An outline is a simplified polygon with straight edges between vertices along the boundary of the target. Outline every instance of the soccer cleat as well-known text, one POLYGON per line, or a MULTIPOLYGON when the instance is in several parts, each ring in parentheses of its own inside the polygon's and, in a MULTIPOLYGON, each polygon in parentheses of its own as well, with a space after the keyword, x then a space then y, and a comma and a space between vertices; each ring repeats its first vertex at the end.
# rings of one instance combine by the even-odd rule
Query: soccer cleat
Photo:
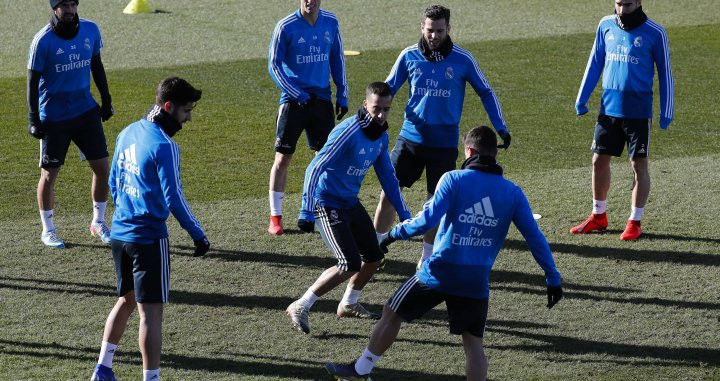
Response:
POLYGON ((642 232, 641 221, 637 220, 628 220, 624 232, 620 235, 620 239, 625 241, 629 241, 638 239, 642 232))
POLYGON ((91 381, 117 381, 117 380, 112 369, 101 364, 97 364, 91 377, 91 381))
POLYGON ((602 213, 603 214, 592 214, 582 223, 570 229, 571 234, 585 234, 595 230, 602 231, 606 229, 608 225, 606 214, 602 213))
POLYGON ((282 216, 270 216, 270 223, 268 229, 268 233, 272 235, 282 235, 284 232, 282 222, 282 216))
POLYGON ((342 303, 338 305, 337 314, 338 317, 353 317, 367 319, 379 320, 381 316, 378 314, 371 312, 366 309, 358 302, 354 304, 344 304, 342 303))
POLYGON ((355 368, 354 364, 345 364, 327 363, 325 366, 326 371, 336 380, 361 381, 371 381, 369 374, 363 375, 358 374, 355 368))
POLYGON ((91 235, 99 237, 103 243, 110 243, 111 241, 110 234, 110 230, 104 222, 99 222, 97 223, 92 223, 89 228, 91 235))
POLYGON ((43 243, 47 246, 53 248, 64 248, 65 246, 64 242, 57 234, 56 230, 41 233, 41 239, 43 243))
POLYGON ((291 303, 286 310, 287 314, 290 318, 294 327, 305 334, 309 334, 310 330, 309 325, 309 309, 295 301, 296 302, 291 303))

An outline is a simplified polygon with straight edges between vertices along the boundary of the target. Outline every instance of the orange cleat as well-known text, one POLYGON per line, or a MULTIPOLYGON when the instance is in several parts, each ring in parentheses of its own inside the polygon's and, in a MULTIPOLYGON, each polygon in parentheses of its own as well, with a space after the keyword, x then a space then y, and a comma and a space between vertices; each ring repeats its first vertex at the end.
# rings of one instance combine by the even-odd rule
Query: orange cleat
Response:
POLYGON ((570 229, 571 234, 585 234, 595 230, 602 231, 606 229, 608 225, 606 214, 602 213, 603 214, 592 214, 582 223, 570 229))
POLYGON ((642 235, 641 221, 637 220, 628 220, 624 232, 620 235, 620 239, 626 241, 630 241, 638 239, 642 235))
POLYGON ((284 232, 282 222, 282 216, 270 216, 270 223, 268 229, 268 233, 272 235, 282 235, 284 232))

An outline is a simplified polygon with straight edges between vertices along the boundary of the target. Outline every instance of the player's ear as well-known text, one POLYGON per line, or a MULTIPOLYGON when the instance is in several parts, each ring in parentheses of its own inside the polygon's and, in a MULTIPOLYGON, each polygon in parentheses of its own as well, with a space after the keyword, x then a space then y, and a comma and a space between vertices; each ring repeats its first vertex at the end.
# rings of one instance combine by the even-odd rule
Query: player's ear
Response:
POLYGON ((367 99, 364 99, 363 102, 363 107, 366 111, 367 109, 367 99))
POLYGON ((172 102, 168 101, 166 101, 162 106, 163 110, 169 113, 171 113, 174 107, 173 106, 172 102))

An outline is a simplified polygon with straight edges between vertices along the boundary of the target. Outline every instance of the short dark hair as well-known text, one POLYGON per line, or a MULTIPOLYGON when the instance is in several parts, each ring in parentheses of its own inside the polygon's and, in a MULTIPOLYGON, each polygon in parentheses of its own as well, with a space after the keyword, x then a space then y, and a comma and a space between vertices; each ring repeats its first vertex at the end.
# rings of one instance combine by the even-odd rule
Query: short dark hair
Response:
POLYGON ((423 17, 422 21, 424 22, 425 19, 430 19, 436 21, 441 19, 445 19, 447 24, 451 23, 450 22, 450 10, 443 6, 435 4, 437 5, 431 5, 426 8, 423 13, 423 17))
POLYGON ((367 86, 366 91, 366 97, 371 96, 369 95, 375 94, 381 97, 392 96, 392 92, 390 87, 387 83, 383 82, 372 82, 367 86))
POLYGON ((468 131, 464 138, 464 145, 473 149, 482 155, 486 155, 495 156, 497 153, 497 137, 494 131, 490 127, 483 125, 475 127, 468 131))
POLYGON ((170 77, 161 81, 156 90, 156 101, 158 105, 162 105, 168 101, 176 105, 183 105, 196 102, 201 99, 202 91, 195 88, 184 79, 177 77, 170 77))

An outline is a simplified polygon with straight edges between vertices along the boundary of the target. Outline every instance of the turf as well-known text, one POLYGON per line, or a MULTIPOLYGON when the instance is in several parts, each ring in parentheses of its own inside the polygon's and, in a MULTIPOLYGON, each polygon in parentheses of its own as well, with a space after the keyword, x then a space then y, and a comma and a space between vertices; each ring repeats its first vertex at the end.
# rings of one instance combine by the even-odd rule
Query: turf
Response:
MULTIPOLYGON (((614 161, 609 233, 577 237, 566 231, 586 215, 589 208, 591 116, 575 117, 573 104, 597 20, 606 10, 603 2, 588 2, 540 31, 535 22, 551 19, 569 5, 535 1, 502 3, 497 10, 487 2, 450 3, 457 23, 452 37, 475 54, 499 97, 513 137, 513 146, 499 155, 508 177, 523 186, 549 240, 565 282, 566 298, 551 311, 544 309, 543 277, 518 232, 512 229, 492 276, 493 290, 486 342, 492 380, 720 379, 719 285, 720 243, 713 222, 718 216, 718 112, 713 95, 720 84, 714 68, 720 59, 720 22, 712 1, 657 3, 651 16, 668 26, 676 86, 676 119, 668 132, 652 128, 652 193, 645 220, 646 239, 628 244, 617 239, 628 212, 631 173, 624 158, 614 161), (499 17, 483 17, 493 10, 499 17)), ((333 261, 318 235, 289 234, 275 238, 265 235, 267 175, 271 163, 277 90, 267 75, 264 52, 273 23, 296 4, 262 7, 254 2, 156 1, 152 3, 173 13, 126 18, 100 12, 101 4, 81 3, 107 32, 109 78, 117 115, 105 125, 109 144, 124 126, 140 117, 153 101, 153 85, 167 75, 183 75, 205 92, 192 121, 176 136, 183 150, 182 174, 186 193, 214 247, 205 259, 191 259, 191 241, 172 219, 170 223, 173 258, 172 289, 164 326, 163 379, 251 379, 263 380, 320 379, 325 361, 352 361, 364 347, 373 324, 358 320, 338 320, 333 316, 341 288, 319 301, 311 314, 312 335, 303 336, 291 329, 283 310, 333 261), (159 30, 189 16, 186 51, 168 54, 180 46, 142 28, 152 23, 159 30), (118 34, 137 34, 139 29, 165 43, 154 55, 137 48, 142 42, 118 34), (221 25, 244 14, 244 6, 262 14, 232 28, 221 25), (236 41, 239 29, 248 32, 244 42, 236 41), (135 56, 115 53, 134 47, 135 56), (242 56, 233 44, 248 45, 242 56)), ((96 360, 104 320, 114 301, 114 279, 109 250, 87 235, 89 172, 72 147, 58 185, 57 223, 70 247, 63 251, 46 250, 40 243, 35 197, 37 143, 25 133, 23 57, 15 57, 18 46, 24 56, 30 39, 43 19, 37 3, 25 9, 14 1, 7 5, 12 32, 20 41, 1 46, 0 86, 3 127, 0 131, 0 264, 0 379, 85 379, 96 360), (31 20, 20 23, 17 16, 27 11, 31 20)), ((384 78, 400 49, 416 40, 415 20, 379 38, 364 27, 415 17, 404 10, 421 8, 420 2, 363 2, 325 2, 340 15, 347 41, 356 40, 364 54, 347 59, 352 104, 358 105, 364 84, 384 78), (353 11, 378 17, 348 17, 353 11)), ((462 380, 464 358, 458 339, 447 334, 444 310, 436 309, 424 321, 404 327, 399 340, 380 362, 375 380, 462 380)), ((418 240, 393 245, 387 270, 377 275, 361 298, 376 312, 413 268, 421 247, 418 240)), ((140 370, 134 317, 121 344, 115 369, 120 379, 138 378, 140 370)), ((303 148, 296 154, 286 206, 291 224, 298 207, 302 171, 312 154, 303 148)), ((477 97, 468 93, 461 129, 488 121, 477 97)), ((366 207, 373 211, 380 188, 372 174, 360 195, 366 207)), ((401 90, 391 115, 391 136, 398 133, 406 89, 401 90)), ((406 195, 414 212, 422 204, 422 188, 414 187, 406 195)), ((589 108, 597 109, 597 91, 589 108)))

